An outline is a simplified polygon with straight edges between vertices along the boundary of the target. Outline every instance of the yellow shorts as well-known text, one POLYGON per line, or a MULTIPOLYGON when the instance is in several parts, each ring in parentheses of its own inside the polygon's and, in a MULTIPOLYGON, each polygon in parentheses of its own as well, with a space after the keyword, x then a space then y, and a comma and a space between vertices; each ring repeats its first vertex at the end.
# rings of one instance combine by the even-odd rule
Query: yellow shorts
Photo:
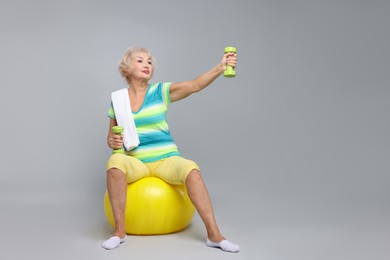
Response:
POLYGON ((194 162, 179 156, 172 156, 155 162, 145 163, 134 157, 123 154, 113 154, 109 159, 107 163, 106 170, 108 171, 109 169, 116 168, 122 171, 126 175, 128 183, 134 182, 142 178, 151 176, 158 177, 162 179, 168 183, 176 185, 180 185, 185 184, 186 179, 188 175, 191 171, 195 169, 199 170, 199 166, 194 162))

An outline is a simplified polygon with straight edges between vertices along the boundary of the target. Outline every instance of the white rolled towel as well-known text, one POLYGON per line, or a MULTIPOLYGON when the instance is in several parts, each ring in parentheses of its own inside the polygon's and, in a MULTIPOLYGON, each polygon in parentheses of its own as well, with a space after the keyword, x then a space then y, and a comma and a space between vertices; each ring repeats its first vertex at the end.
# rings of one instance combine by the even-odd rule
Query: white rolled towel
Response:
POLYGON ((135 123, 132 114, 131 105, 127 87, 111 93, 111 97, 116 119, 118 126, 122 126, 124 129, 123 133, 124 137, 124 146, 127 151, 129 151, 137 147, 140 143, 136 129, 135 123))

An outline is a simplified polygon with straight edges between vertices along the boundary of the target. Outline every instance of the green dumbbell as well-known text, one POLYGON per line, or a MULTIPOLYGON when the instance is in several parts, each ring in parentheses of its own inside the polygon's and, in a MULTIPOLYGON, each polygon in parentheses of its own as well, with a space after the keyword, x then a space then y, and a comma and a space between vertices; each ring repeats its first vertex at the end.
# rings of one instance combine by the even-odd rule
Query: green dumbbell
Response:
MULTIPOLYGON (((236 73, 233 67, 228 65, 227 66, 227 67, 225 71, 224 72, 224 76, 229 78, 237 76, 236 75, 236 73)), ((225 54, 230 52, 235 53, 236 53, 236 48, 234 47, 225 47, 224 52, 225 54)))
MULTIPOLYGON (((123 127, 119 126, 113 126, 112 128, 112 132, 117 135, 121 135, 121 134, 123 131, 124 130, 123 127)), ((123 148, 118 148, 120 149, 113 149, 113 154, 121 153, 125 153, 123 148)))

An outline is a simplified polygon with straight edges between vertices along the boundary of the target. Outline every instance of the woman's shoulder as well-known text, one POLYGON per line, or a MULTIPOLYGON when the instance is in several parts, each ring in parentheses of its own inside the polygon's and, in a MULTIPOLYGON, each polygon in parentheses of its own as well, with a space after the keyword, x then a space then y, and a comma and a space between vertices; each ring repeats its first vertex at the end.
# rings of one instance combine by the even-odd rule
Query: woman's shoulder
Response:
POLYGON ((149 89, 153 91, 157 91, 164 92, 168 90, 172 83, 173 82, 156 82, 158 83, 154 83, 149 85, 149 89))
POLYGON ((110 93, 112 94, 110 95, 113 95, 124 92, 128 91, 128 87, 124 88, 122 88, 114 91, 110 93))
POLYGON ((167 86, 172 84, 172 82, 158 82, 150 84, 149 83, 150 87, 160 87, 167 86))

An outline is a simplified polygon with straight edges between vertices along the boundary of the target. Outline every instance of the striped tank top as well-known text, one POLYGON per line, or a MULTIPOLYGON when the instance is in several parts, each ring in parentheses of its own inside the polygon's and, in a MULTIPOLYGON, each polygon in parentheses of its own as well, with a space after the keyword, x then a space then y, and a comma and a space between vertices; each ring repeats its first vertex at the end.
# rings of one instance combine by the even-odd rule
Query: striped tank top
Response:
MULTIPOLYGON (((171 85, 171 81, 166 83, 158 83, 149 85, 142 105, 139 111, 132 113, 136 127, 140 142, 139 146, 132 150, 125 152, 129 155, 137 158, 144 162, 153 162, 161 159, 180 154, 170 133, 167 121, 167 112, 168 106, 171 102, 169 89, 171 85)), ((108 112, 108 117, 115 119, 115 112, 111 101, 111 105, 108 112)))

